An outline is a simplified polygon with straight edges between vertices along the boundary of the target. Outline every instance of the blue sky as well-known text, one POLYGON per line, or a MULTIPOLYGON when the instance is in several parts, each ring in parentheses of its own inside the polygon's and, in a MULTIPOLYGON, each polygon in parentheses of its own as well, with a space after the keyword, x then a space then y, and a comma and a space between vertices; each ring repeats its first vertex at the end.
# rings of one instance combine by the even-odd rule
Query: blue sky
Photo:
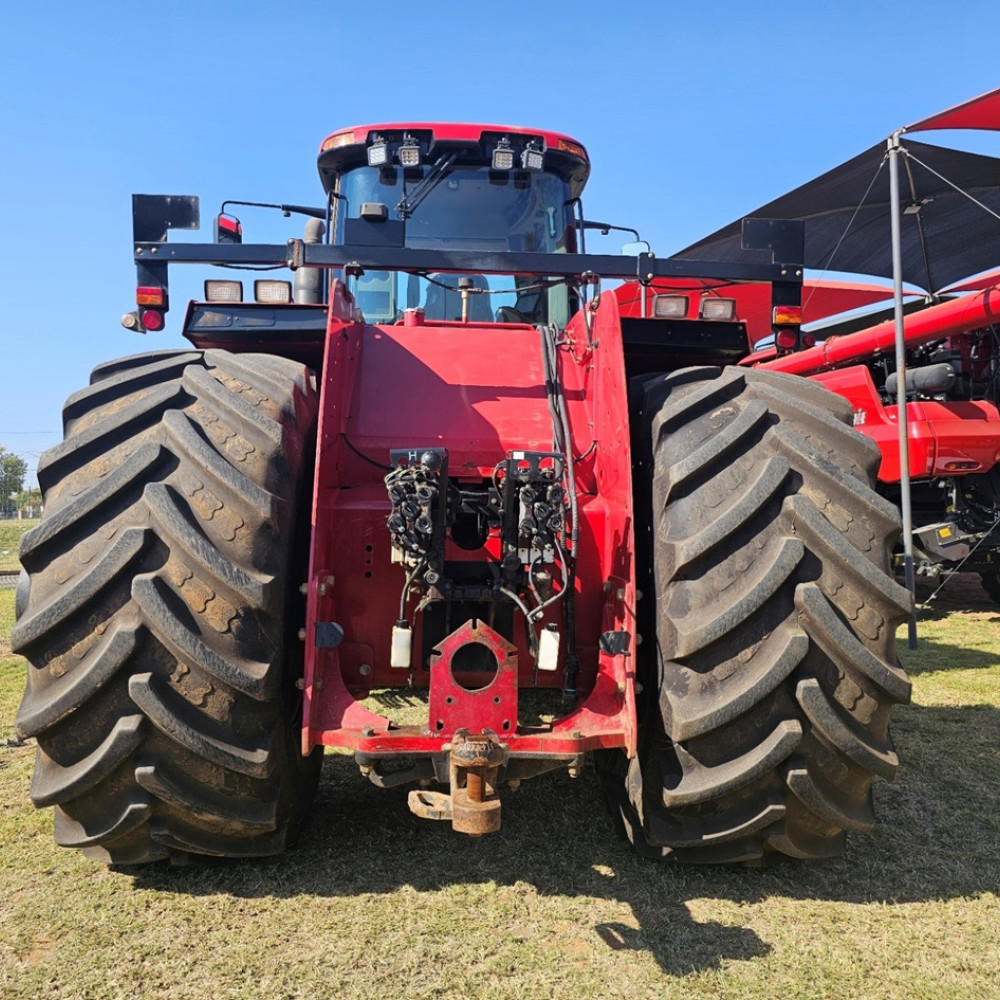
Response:
MULTIPOLYGON (((124 331, 118 318, 133 305, 130 202, 132 192, 200 194, 204 220, 224 198, 316 204, 315 153, 321 138, 338 127, 384 120, 465 120, 529 125, 569 133, 588 146, 594 170, 583 200, 588 217, 638 228, 658 253, 667 255, 864 149, 905 124, 1000 85, 1000 72, 988 50, 1000 24, 996 2, 820 2, 610 3, 506 0, 502 3, 442 2, 173 2, 7 3, 0 4, 0 289, 0 444, 36 463, 39 452, 61 440, 61 403, 102 359, 185 344, 177 332, 185 300, 196 295, 204 274, 179 268, 171 275, 172 308, 166 332, 143 337, 124 331)), ((266 213, 242 215, 248 241, 280 241, 298 231, 266 213)), ((1000 136, 929 132, 920 139, 1000 155, 1000 136)))

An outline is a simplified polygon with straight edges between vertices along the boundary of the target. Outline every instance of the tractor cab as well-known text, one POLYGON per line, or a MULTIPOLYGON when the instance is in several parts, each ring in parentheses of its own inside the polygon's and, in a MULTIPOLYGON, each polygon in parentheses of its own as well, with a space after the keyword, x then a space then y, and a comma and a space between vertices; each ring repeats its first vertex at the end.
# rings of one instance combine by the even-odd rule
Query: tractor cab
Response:
MULTIPOLYGON (((590 170, 584 148, 566 136, 506 127, 459 125, 380 125, 336 131, 323 142, 319 157, 319 171, 332 203, 332 242, 340 245, 392 247, 437 251, 476 251, 495 268, 502 268, 502 256, 511 253, 576 253, 579 196, 590 170)), ((392 323, 402 319, 405 310, 422 310, 427 321, 549 323, 565 326, 576 305, 565 282, 526 275, 364 270, 349 275, 349 286, 368 323, 392 323)))

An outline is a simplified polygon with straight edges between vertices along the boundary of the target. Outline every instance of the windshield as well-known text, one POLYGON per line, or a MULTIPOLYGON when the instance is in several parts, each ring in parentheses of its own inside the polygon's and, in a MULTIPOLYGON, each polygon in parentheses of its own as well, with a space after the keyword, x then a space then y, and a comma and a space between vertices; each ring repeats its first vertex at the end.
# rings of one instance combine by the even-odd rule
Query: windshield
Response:
MULTIPOLYGON (((484 166, 453 166, 442 170, 430 165, 415 170, 361 166, 344 174, 338 187, 335 242, 343 242, 343 219, 359 217, 362 204, 385 204, 389 218, 404 219, 406 247, 424 249, 459 249, 505 252, 566 253, 576 248, 568 185, 559 177, 542 172, 493 171, 484 166)), ((547 288, 545 279, 522 276, 434 274, 423 276, 370 271, 350 283, 368 322, 392 322, 400 318, 405 308, 422 307, 428 319, 462 319, 462 294, 458 291, 460 278, 470 278, 467 315, 471 322, 553 322, 563 325, 568 321, 569 305, 565 284, 547 288)))

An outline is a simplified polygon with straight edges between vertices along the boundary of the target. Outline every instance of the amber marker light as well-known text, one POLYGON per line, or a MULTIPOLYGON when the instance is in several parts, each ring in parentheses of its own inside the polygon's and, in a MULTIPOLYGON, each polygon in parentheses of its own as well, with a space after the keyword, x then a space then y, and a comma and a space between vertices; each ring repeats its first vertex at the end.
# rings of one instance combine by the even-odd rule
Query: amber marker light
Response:
POLYGON ((165 303, 164 288, 156 286, 138 286, 136 290, 136 304, 142 306, 157 306, 162 307, 165 303))

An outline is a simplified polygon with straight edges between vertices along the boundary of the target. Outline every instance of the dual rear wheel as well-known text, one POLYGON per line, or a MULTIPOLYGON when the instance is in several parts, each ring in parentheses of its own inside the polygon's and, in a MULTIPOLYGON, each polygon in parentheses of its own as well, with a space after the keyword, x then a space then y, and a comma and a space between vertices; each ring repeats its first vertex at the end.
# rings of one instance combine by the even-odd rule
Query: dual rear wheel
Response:
POLYGON ((305 578, 296 533, 307 481, 318 404, 310 372, 279 357, 206 352, 157 352, 100 365, 88 387, 69 398, 64 409, 65 441, 43 455, 38 474, 46 505, 42 522, 25 537, 21 557, 31 582, 21 597, 11 645, 29 660, 27 689, 16 720, 21 734, 38 738, 37 763, 30 795, 37 806, 54 806, 56 842, 108 862, 123 864, 194 855, 255 856, 279 853, 297 832, 317 783, 320 756, 299 754, 300 721, 295 680, 301 671, 300 644, 288 632, 298 581, 305 578))
POLYGON ((873 442, 850 429, 850 405, 809 380, 739 368, 685 370, 648 379, 632 391, 637 536, 642 644, 639 751, 632 761, 613 751, 598 757, 606 797, 623 832, 641 853, 680 861, 759 863, 781 857, 823 858, 840 852, 845 831, 867 831, 873 823, 871 788, 874 777, 892 778, 898 765, 888 731, 889 709, 909 699, 910 684, 894 658, 894 631, 908 614, 909 594, 890 574, 889 551, 899 531, 898 513, 872 489, 880 453, 873 442))

